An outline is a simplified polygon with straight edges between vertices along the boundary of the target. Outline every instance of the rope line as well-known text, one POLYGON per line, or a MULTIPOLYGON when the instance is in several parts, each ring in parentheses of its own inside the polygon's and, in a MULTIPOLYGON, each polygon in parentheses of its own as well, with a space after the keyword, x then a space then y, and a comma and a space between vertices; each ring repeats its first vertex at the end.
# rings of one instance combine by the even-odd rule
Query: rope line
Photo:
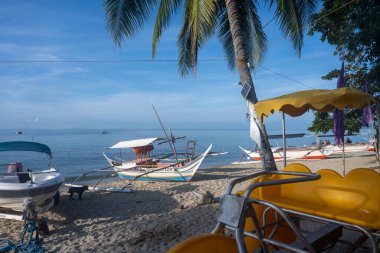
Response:
POLYGON ((316 20, 317 21, 318 21, 324 18, 337 11, 354 2, 355 1, 357 0, 351 0, 351 1, 335 9, 321 17, 316 20))
POLYGON ((258 67, 271 72, 284 78, 292 81, 302 85, 309 88, 314 89, 315 89, 315 88, 309 85, 296 80, 292 78, 277 72, 270 69, 262 66, 258 66, 258 67))
POLYGON ((39 240, 38 232, 36 224, 36 222, 30 220, 25 223, 23 227, 23 231, 21 235, 20 242, 17 244, 11 242, 10 240, 6 239, 0 239, 0 253, 12 252, 19 253, 44 253, 45 251, 44 247, 43 247, 40 238, 39 240), (27 235, 27 240, 25 243, 25 238, 27 235))
MULTIPOLYGON (((0 63, 53 63, 124 63, 143 62, 176 62, 179 60, 177 59, 126 59, 124 60, 0 60, 0 63)), ((198 61, 205 62, 220 61, 224 61, 227 59, 225 58, 207 58, 203 59, 199 59, 198 61)))

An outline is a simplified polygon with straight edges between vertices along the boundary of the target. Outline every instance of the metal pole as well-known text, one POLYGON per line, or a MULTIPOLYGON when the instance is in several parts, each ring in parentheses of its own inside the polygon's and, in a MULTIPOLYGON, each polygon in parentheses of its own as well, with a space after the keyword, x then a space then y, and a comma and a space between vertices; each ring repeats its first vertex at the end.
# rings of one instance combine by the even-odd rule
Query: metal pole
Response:
POLYGON ((343 161, 343 175, 344 177, 346 173, 345 170, 346 172, 345 163, 345 145, 344 132, 343 134, 343 145, 342 143, 343 147, 342 145, 343 161))
POLYGON ((377 154, 377 158, 379 162, 379 173, 380 171, 380 140, 379 142, 380 134, 380 100, 376 99, 376 104, 377 122, 377 130, 375 134, 375 141, 374 146, 376 147, 375 150, 377 154))
POLYGON ((283 111, 282 113, 282 120, 283 136, 283 154, 284 168, 285 168, 287 164, 286 157, 286 136, 285 131, 286 133, 285 124, 285 115, 283 111))
POLYGON ((152 105, 152 106, 156 115, 163 130, 167 139, 168 139, 170 146, 175 157, 176 162, 178 163, 178 160, 176 151, 173 142, 172 144, 172 139, 169 139, 169 137, 158 114, 153 104, 152 105))
POLYGON ((169 127, 170 137, 171 142, 173 145, 173 149, 176 161, 178 164, 177 153, 176 148, 174 144, 175 138, 174 138, 171 130, 169 127))

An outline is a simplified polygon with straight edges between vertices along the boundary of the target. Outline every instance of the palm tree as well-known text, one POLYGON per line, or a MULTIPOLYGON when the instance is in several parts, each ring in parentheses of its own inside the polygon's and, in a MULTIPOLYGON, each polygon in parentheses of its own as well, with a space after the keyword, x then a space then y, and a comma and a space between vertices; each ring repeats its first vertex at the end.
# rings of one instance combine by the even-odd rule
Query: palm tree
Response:
POLYGON ((267 47, 267 39, 258 12, 258 6, 260 2, 268 4, 270 8, 274 8, 274 18, 278 23, 284 36, 289 38, 298 56, 302 48, 304 30, 316 8, 316 0, 272 0, 268 1, 248 0, 122 0, 105 0, 104 4, 106 17, 107 27, 116 46, 121 47, 125 39, 132 38, 147 20, 153 11, 157 10, 152 43, 152 56, 155 56, 157 44, 162 34, 169 25, 173 16, 182 10, 183 16, 181 29, 177 40, 179 73, 183 77, 196 71, 198 51, 208 39, 216 34, 224 49, 228 65, 232 69, 237 68, 240 76, 240 83, 248 85, 251 89, 246 98, 250 117, 251 136, 261 148, 260 154, 264 170, 275 170, 276 166, 266 132, 265 126, 258 117, 254 109, 254 104, 258 101, 255 91, 251 74, 251 68, 256 66, 262 60, 267 47))

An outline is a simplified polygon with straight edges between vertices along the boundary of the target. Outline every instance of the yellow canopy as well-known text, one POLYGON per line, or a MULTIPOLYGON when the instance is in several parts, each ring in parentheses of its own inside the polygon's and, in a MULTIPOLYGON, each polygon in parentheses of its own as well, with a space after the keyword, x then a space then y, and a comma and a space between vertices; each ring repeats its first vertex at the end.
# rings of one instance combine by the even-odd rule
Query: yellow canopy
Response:
POLYGON ((309 90, 297 92, 266 100, 261 101, 255 104, 255 109, 260 119, 263 120, 263 115, 268 116, 275 111, 281 111, 293 117, 300 116, 310 109, 322 112, 328 112, 334 109, 353 108, 363 108, 375 102, 375 98, 370 94, 361 92, 355 89, 346 87, 332 90, 309 90))

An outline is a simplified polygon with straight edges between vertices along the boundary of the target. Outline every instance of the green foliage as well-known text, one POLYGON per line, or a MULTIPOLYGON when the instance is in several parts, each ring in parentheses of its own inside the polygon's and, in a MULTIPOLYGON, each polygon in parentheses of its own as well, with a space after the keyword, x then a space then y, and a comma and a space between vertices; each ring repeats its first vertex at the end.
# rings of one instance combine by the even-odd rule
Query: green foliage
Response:
MULTIPOLYGON (((321 40, 335 46, 335 53, 345 64, 345 86, 350 87, 354 87, 362 91, 366 83, 370 94, 380 95, 380 42, 380 5, 380 1, 376 0, 368 0, 354 1, 348 4, 347 0, 324 0, 322 9, 312 17, 312 24, 308 35, 312 35, 316 32, 321 33, 321 40)), ((345 111, 344 120, 345 128, 348 133, 357 133, 360 129, 361 110, 352 110, 350 111, 345 111)), ((308 129, 313 132, 325 132, 327 126, 333 128, 333 124, 326 121, 333 119, 328 119, 316 113, 312 126, 308 129)), ((327 80, 332 80, 339 76, 339 70, 335 69, 321 78, 327 80)))
POLYGON ((277 2, 275 13, 276 20, 278 21, 281 30, 285 37, 289 37, 291 41, 293 46, 296 50, 296 52, 300 55, 301 50, 303 42, 303 32, 306 27, 305 25, 311 17, 315 10, 317 1, 311 1, 313 0, 305 1, 299 1, 277 0, 278 1, 271 0, 271 5, 275 2, 277 2))
POLYGON ((352 134, 357 133, 360 131, 361 125, 361 118, 362 114, 361 110, 345 110, 344 115, 344 126, 347 134, 352 134))
POLYGON ((168 28, 169 25, 173 14, 175 14, 178 10, 181 5, 181 0, 163 0, 160 2, 159 9, 157 15, 153 33, 152 46, 152 57, 154 58, 155 56, 157 45, 163 31, 168 28))
MULTIPOLYGON (((321 33, 321 40, 335 46, 335 54, 338 55, 342 62, 345 62, 345 74, 346 86, 358 88, 362 90, 365 83, 367 83, 370 94, 380 94, 380 57, 380 25, 380 2, 377 0, 368 0, 354 1, 346 6, 347 0, 324 0, 322 9, 312 17, 312 24, 309 32, 310 36, 317 32, 321 33)), ((331 80, 337 72, 333 71, 325 76, 326 80, 331 80)))
POLYGON ((340 71, 341 70, 335 69, 334 69, 324 76, 320 77, 324 80, 332 80, 339 77, 340 71))
POLYGON ((214 33, 217 17, 217 7, 213 0, 206 0, 202 1, 194 0, 185 1, 185 8, 182 27, 177 40, 177 44, 179 53, 178 57, 179 69, 181 76, 186 76, 191 70, 195 75, 198 54, 198 50, 202 47, 206 40, 210 38, 214 33))
MULTIPOLYGON (((317 134, 321 133, 325 134, 330 131, 332 131, 334 126, 333 113, 321 112, 315 112, 314 115, 314 119, 312 123, 312 126, 307 129, 309 131, 317 134)), ((361 117, 361 111, 359 110, 353 110, 347 109, 349 110, 344 110, 344 123, 345 133, 349 135, 360 132, 360 127, 361 127, 360 123, 361 117)))
POLYGON ((143 25, 147 20, 152 9, 152 8, 157 1, 155 0, 140 0, 130 1, 116 0, 114 1, 105 1, 104 7, 107 23, 107 28, 112 35, 112 38, 116 46, 121 47, 123 42, 124 38, 129 38, 133 37, 136 32, 141 29, 143 25))
MULTIPOLYGON (((119 47, 123 46, 124 40, 132 38, 138 30, 140 30, 154 9, 157 11, 152 40, 152 56, 155 57, 158 43, 163 33, 169 26, 174 15, 179 12, 183 13, 182 26, 177 39, 178 55, 178 65, 181 76, 185 76, 196 71, 199 50, 207 40, 216 34, 223 47, 230 68, 235 69, 235 53, 225 0, 104 0, 104 6, 106 17, 107 29, 111 35, 115 45, 119 47)), ((311 16, 315 11, 317 0, 265 0, 264 2, 275 9, 275 19, 279 25, 285 37, 289 38, 298 55, 303 44, 303 33, 311 16)), ((267 49, 267 38, 264 32, 261 20, 257 9, 261 1, 249 0, 239 0, 238 13, 234 18, 239 18, 244 36, 244 47, 248 53, 248 61, 254 67, 262 60, 267 49)))
POLYGON ((325 134, 333 129, 333 121, 332 117, 329 113, 325 112, 315 112, 314 115, 315 117, 312 123, 312 126, 308 128, 308 131, 316 133, 321 133, 325 134))

